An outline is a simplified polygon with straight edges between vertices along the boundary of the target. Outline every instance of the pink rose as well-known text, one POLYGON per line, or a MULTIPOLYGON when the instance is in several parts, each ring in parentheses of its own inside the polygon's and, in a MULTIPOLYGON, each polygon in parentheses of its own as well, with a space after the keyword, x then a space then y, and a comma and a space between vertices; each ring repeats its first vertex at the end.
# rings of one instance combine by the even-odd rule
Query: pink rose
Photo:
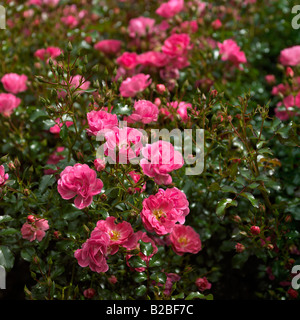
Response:
POLYGON ((100 158, 96 158, 94 161, 94 164, 95 168, 98 172, 104 170, 106 165, 105 162, 105 160, 100 158))
POLYGON ((34 56, 40 59, 41 60, 50 59, 48 58, 54 59, 59 56, 61 55, 62 51, 60 48, 56 47, 49 47, 46 49, 39 49, 35 51, 34 56))
POLYGON ((129 24, 128 28, 130 37, 134 38, 137 37, 142 37, 153 32, 153 27, 155 23, 155 20, 150 18, 144 17, 141 16, 141 17, 131 19, 129 22, 129 24))
POLYGON ((298 45, 288 48, 287 48, 281 51, 280 54, 279 60, 280 64, 284 65, 285 66, 296 66, 300 64, 300 46, 298 45))
POLYGON ((101 230, 94 230, 93 235, 82 245, 81 249, 77 249, 74 254, 74 257, 78 260, 78 264, 82 267, 88 267, 93 271, 98 273, 102 272, 106 272, 109 268, 107 262, 107 255, 108 255, 107 251, 110 241, 109 235, 101 230))
POLYGON ((171 233, 176 223, 178 222, 182 224, 185 222, 185 217, 189 212, 189 204, 186 198, 185 194, 176 188, 172 188, 166 190, 160 189, 155 195, 151 195, 143 201, 143 208, 141 213, 141 217, 144 227, 150 232, 155 232, 159 235, 164 235, 168 233, 171 233))
POLYGON ((170 18, 174 16, 178 13, 183 10, 184 6, 184 0, 169 0, 168 2, 161 4, 159 8, 156 11, 156 13, 164 18, 170 18))
POLYGON ((204 292, 202 291, 209 290, 211 287, 211 283, 206 279, 208 278, 204 277, 202 278, 197 278, 195 282, 196 286, 197 286, 199 291, 204 292))
POLYGON ((157 121, 158 117, 159 111, 157 106, 151 102, 147 100, 139 100, 134 103, 134 112, 128 117, 126 119, 127 122, 130 123, 142 122, 142 123, 146 124, 157 121))
POLYGON ((9 74, 5 74, 2 78, 1 81, 3 85, 5 90, 11 93, 16 94, 27 90, 27 84, 26 86, 27 79, 28 79, 26 75, 22 74, 23 75, 19 75, 15 73, 7 73, 9 74))
POLYGON ((68 200, 76 196, 74 203, 77 208, 82 209, 89 206, 93 200, 93 196, 99 194, 101 191, 103 186, 103 182, 97 178, 97 175, 95 171, 89 168, 89 166, 85 164, 80 164, 78 163, 73 166, 67 166, 60 174, 60 178, 58 181, 58 191, 62 197, 64 199, 68 200))
POLYGON ((176 110, 179 116, 183 121, 183 122, 187 122, 189 117, 188 116, 187 110, 188 108, 192 108, 192 105, 189 103, 185 103, 187 102, 182 101, 178 103, 178 101, 174 101, 174 102, 167 103, 167 106, 171 106, 172 107, 176 110))
POLYGON ((164 294, 167 295, 171 295, 172 291, 173 285, 174 282, 178 282, 181 278, 178 274, 174 273, 166 273, 167 277, 165 284, 164 294))
POLYGON ((138 55, 134 52, 124 52, 121 56, 117 58, 116 62, 122 67, 126 69, 131 69, 135 68, 138 63, 138 55))
POLYGON ((5 169, 3 165, 1 165, 0 168, 0 186, 4 185, 5 181, 8 180, 9 176, 6 172, 5 174, 5 169))
POLYGON ((117 40, 111 40, 107 39, 109 40, 104 40, 97 42, 94 46, 95 49, 102 52, 106 54, 117 54, 121 49, 121 41, 117 40))
POLYGON ((171 245, 173 250, 176 254, 181 256, 185 253, 189 253, 196 254, 201 250, 201 242, 199 234, 195 232, 195 231, 192 227, 178 224, 176 225, 175 225, 172 232, 169 237, 170 237, 171 245))
POLYGON ((21 229, 21 231, 23 239, 29 240, 31 242, 35 240, 41 241, 44 237, 45 235, 45 231, 49 229, 49 225, 47 220, 43 219, 34 218, 32 222, 28 222, 24 223, 21 229))
POLYGON ((144 157, 140 162, 144 174, 150 177, 154 178, 154 182, 158 184, 163 184, 167 185, 172 183, 172 178, 169 173, 182 167, 184 163, 183 157, 179 151, 175 151, 173 145, 166 141, 161 140, 150 144, 148 144, 142 149, 142 153, 144 157))
MULTIPOLYGON (((63 125, 62 121, 61 123, 59 118, 54 121, 58 124, 56 124, 49 129, 49 131, 53 134, 59 134, 61 130, 61 128, 63 125)), ((63 122, 65 123, 67 127, 69 127, 74 124, 72 121, 65 121, 67 122, 63 122)))
POLYGON ((120 94, 124 97, 133 97, 139 92, 141 92, 145 90, 151 83, 150 75, 146 75, 141 73, 136 75, 130 78, 131 77, 129 77, 121 83, 121 85, 119 89, 120 90, 120 94))
POLYGON ((116 114, 112 114, 102 110, 96 111, 94 110, 88 113, 87 112, 87 117, 89 128, 87 131, 89 134, 94 135, 96 136, 101 130, 112 129, 116 127, 118 127, 118 119, 116 114))
POLYGON ((182 33, 180 34, 174 34, 165 40, 163 45, 162 48, 163 53, 173 57, 178 56, 184 56, 190 48, 190 38, 188 34, 182 33))
POLYGON ((21 99, 18 98, 12 94, 8 93, 0 93, 0 113, 4 115, 3 116, 7 117, 11 115, 14 109, 18 107, 21 102, 21 99))
POLYGON ((92 237, 94 232, 96 232, 95 230, 99 230, 108 234, 109 238, 110 238, 109 247, 110 254, 113 254, 117 252, 119 248, 119 246, 126 245, 131 237, 132 237, 134 232, 133 231, 131 224, 125 221, 116 224, 115 222, 116 218, 112 216, 109 217, 105 219, 107 220, 99 220, 96 227, 93 232, 92 231, 91 236, 92 237))
POLYGON ((106 141, 104 145, 104 154, 112 159, 113 159, 114 163, 117 162, 125 164, 129 161, 138 157, 143 146, 144 137, 142 132, 134 128, 125 127, 123 128, 115 128, 114 130, 110 130, 104 134, 106 141))
MULTIPOLYGON (((51 165, 55 165, 59 163, 59 161, 64 159, 64 156, 60 154, 64 149, 64 147, 58 147, 55 151, 55 152, 50 155, 47 161, 47 164, 51 165)), ((57 172, 59 168, 60 167, 56 166, 57 169, 56 170, 52 169, 48 169, 44 170, 44 174, 47 175, 53 174, 57 173, 57 172)))
POLYGON ((218 45, 219 51, 222 57, 220 58, 224 61, 228 60, 232 62, 235 66, 237 66, 241 63, 246 63, 247 61, 246 57, 244 52, 240 50, 240 48, 235 41, 231 39, 227 39, 222 43, 218 43, 218 45))
POLYGON ((272 74, 268 74, 270 75, 266 75, 265 78, 266 82, 269 84, 274 84, 276 81, 276 79, 274 75, 272 74))
POLYGON ((217 20, 214 20, 211 24, 214 30, 216 30, 222 27, 222 23, 219 19, 215 19, 217 20))
MULTIPOLYGON (((145 256, 141 251, 137 255, 144 261, 148 264, 150 260, 158 251, 158 249, 153 240, 144 232, 140 230, 141 231, 136 232, 132 237, 131 236, 132 240, 131 246, 126 249, 131 250, 140 250, 140 245, 139 240, 141 240, 146 243, 151 243, 153 250, 153 251, 149 256, 145 256)), ((133 255, 132 254, 128 254, 127 256, 126 254, 126 262, 130 269, 138 272, 142 272, 146 270, 147 269, 143 267, 133 268, 130 265, 130 259, 133 255)))
POLYGON ((148 51, 143 53, 138 56, 138 63, 144 66, 156 67, 160 68, 165 66, 168 64, 169 60, 169 56, 162 52, 154 51, 148 51))
POLYGON ((67 15, 69 16, 62 17, 61 20, 65 25, 71 28, 75 28, 78 24, 79 22, 77 18, 71 15, 67 15))

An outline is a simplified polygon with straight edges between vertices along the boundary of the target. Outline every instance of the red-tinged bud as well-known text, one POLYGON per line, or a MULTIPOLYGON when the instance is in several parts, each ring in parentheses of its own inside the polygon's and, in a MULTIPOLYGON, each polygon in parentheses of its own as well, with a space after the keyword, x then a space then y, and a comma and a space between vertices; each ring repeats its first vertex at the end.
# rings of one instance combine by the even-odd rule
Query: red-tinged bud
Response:
POLYGON ((106 201, 107 199, 107 195, 103 193, 103 195, 102 193, 100 197, 101 201, 106 201))
POLYGON ((275 247, 271 244, 268 244, 267 247, 268 250, 272 251, 274 248, 275 247))
POLYGON ((260 234, 260 227, 256 226, 252 226, 250 229, 250 231, 253 235, 257 235, 260 234))
POLYGON ((95 289, 91 288, 84 290, 83 295, 84 293, 84 297, 89 299, 93 298, 96 292, 95 289))
POLYGON ((160 98, 155 98, 154 103, 155 105, 159 107, 161 105, 161 101, 160 98))
POLYGON ((240 223, 241 221, 241 220, 240 216, 236 215, 233 217, 233 219, 235 222, 240 223))
POLYGON ((287 215, 285 218, 285 222, 289 223, 290 222, 292 221, 292 216, 291 215, 287 215))
POLYGON ((13 170, 17 169, 16 168, 13 162, 9 162, 8 164, 8 168, 13 171, 13 170))
POLYGON ((62 234, 58 231, 54 231, 53 234, 56 239, 60 239, 59 238, 61 235, 62 234))
POLYGON ((291 67, 287 67, 286 70, 286 75, 287 77, 291 77, 291 79, 294 75, 294 72, 291 67))
POLYGON ((130 194, 131 195, 135 193, 135 189, 131 187, 130 186, 127 190, 128 194, 130 194))
POLYGON ((116 276, 113 275, 109 277, 108 280, 111 284, 114 284, 118 281, 116 276))
POLYGON ((245 250, 245 246, 243 244, 239 243, 238 242, 235 246, 236 252, 241 253, 245 250))
POLYGON ((298 292, 295 290, 291 288, 287 291, 287 295, 288 294, 290 298, 295 299, 298 297, 298 292))
POLYGON ((34 223, 36 219, 35 219, 34 215, 28 215, 27 218, 27 222, 30 223, 34 223))
POLYGON ((96 169, 98 172, 104 170, 105 168, 105 160, 100 158, 98 158, 94 160, 94 165, 96 169))
POLYGON ((161 84, 157 84, 156 87, 157 92, 161 94, 165 92, 166 90, 166 89, 165 85, 161 84))

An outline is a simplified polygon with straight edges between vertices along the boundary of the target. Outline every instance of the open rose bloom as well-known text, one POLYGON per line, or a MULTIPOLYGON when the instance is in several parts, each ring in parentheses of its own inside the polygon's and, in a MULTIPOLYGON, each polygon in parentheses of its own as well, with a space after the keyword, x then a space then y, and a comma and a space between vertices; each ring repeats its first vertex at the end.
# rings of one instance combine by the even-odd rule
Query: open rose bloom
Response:
POLYGON ((103 185, 102 181, 99 179, 97 177, 96 171, 90 169, 88 165, 84 164, 76 164, 73 166, 68 166, 61 172, 57 187, 59 192, 63 199, 69 200, 70 199, 76 197, 74 203, 77 208, 82 209, 89 206, 93 202, 93 197, 101 192, 103 185))
POLYGON ((21 231, 23 239, 29 240, 31 242, 35 240, 41 241, 44 237, 45 235, 45 231, 49 230, 49 225, 47 220, 43 219, 39 219, 37 218, 31 223, 27 222, 22 226, 21 231))
POLYGON ((183 192, 176 188, 171 188, 164 191, 163 189, 159 189, 158 193, 154 195, 150 195, 148 198, 143 201, 143 209, 140 215, 145 228, 150 232, 154 232, 158 235, 163 235, 171 233, 176 223, 184 224, 186 215, 189 213, 189 204, 185 195, 183 192))
POLYGON ((19 93, 27 90, 27 80, 28 78, 25 74, 19 75, 15 73, 8 73, 10 74, 6 74, 2 77, 1 81, 3 85, 5 90, 13 94, 17 94, 19 93))
POLYGON ((184 163, 182 155, 179 151, 176 151, 171 143, 166 141, 161 140, 147 145, 142 149, 142 153, 144 157, 140 162, 140 166, 142 167, 144 174, 150 177, 154 178, 155 183, 167 185, 172 183, 172 178, 169 173, 182 167, 184 163))

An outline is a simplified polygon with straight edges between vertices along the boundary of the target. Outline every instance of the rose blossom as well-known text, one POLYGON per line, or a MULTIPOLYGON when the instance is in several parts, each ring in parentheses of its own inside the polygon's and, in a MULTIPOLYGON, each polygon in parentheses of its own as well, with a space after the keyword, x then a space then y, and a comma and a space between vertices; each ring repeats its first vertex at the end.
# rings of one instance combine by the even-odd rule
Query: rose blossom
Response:
POLYGON ((161 188, 155 195, 151 195, 147 198, 143 200, 143 207, 142 211, 140 215, 144 226, 149 232, 155 231, 159 235, 164 235, 171 232, 177 222, 183 224, 185 221, 185 217, 189 212, 189 204, 184 193, 176 188, 170 188, 165 191, 161 188))
POLYGON ((118 119, 116 114, 112 114, 102 110, 96 111, 94 110, 88 113, 87 112, 87 117, 89 128, 88 130, 87 128, 87 132, 92 135, 97 135, 99 131, 107 129, 112 129, 118 126, 118 119))
POLYGON ((115 128, 114 130, 110 130, 104 134, 106 141, 104 145, 104 154, 112 158, 114 162, 119 161, 117 162, 124 163, 128 163, 128 160, 131 160, 137 157, 139 157, 141 149, 143 148, 143 144, 144 138, 143 133, 137 129, 128 127, 122 128, 115 128), (119 156, 117 158, 116 152, 119 156))
MULTIPOLYGON (((85 80, 85 79, 83 76, 79 75, 74 75, 76 76, 71 76, 70 80, 70 84, 71 88, 76 89, 76 93, 78 94, 82 93, 89 88, 90 84, 90 82, 85 80), (78 90, 78 89, 82 89, 83 90, 78 90)), ((67 94, 67 92, 63 90, 58 90, 58 98, 65 98, 67 94)), ((66 85, 66 83, 67 82, 63 81, 63 84, 66 85)))
POLYGON ((122 82, 120 88, 119 87, 120 93, 123 97, 134 97, 138 92, 142 92, 143 91, 151 84, 152 80, 150 79, 150 75, 146 75, 142 73, 135 75, 131 78, 129 77, 122 82))
POLYGON ((138 57, 138 63, 142 65, 143 66, 157 67, 159 68, 163 67, 167 65, 169 61, 169 56, 162 52, 156 51, 148 51, 141 53, 138 57))
POLYGON ((196 286, 197 286, 199 291, 204 292, 202 291, 209 290, 211 287, 211 283, 206 279, 208 278, 204 277, 202 278, 197 278, 195 282, 196 286))
POLYGON ((11 115, 14 109, 18 107, 21 102, 21 99, 20 99, 14 95, 9 93, 0 93, 0 113, 4 115, 3 116, 7 117, 11 115))
POLYGON ((140 160, 140 165, 143 169, 143 173, 148 176, 154 178, 154 182, 158 184, 163 184, 167 185, 172 183, 172 178, 169 173, 182 167, 184 163, 183 157, 179 151, 175 151, 173 145, 169 142, 160 140, 151 144, 147 144, 142 150, 144 158, 140 160))
POLYGON ((117 54, 121 49, 121 41, 117 40, 109 39, 105 40, 103 40, 96 43, 94 46, 95 49, 104 53, 105 54, 117 54))
POLYGON ((62 51, 60 48, 56 47, 49 47, 45 49, 39 49, 35 51, 34 56, 42 60, 49 59, 49 58, 54 59, 59 56, 61 55, 62 51))
POLYGON ((167 278, 165 284, 164 294, 166 295, 170 295, 172 292, 173 283, 176 282, 178 282, 181 278, 178 274, 174 273, 166 273, 167 278))
POLYGON ((109 268, 106 260, 108 255, 107 251, 110 241, 109 235, 101 230, 95 230, 92 236, 82 245, 81 249, 77 249, 74 254, 74 257, 78 260, 78 264, 82 267, 88 267, 93 271, 98 273, 102 272, 106 272, 109 268))
POLYGON ((99 230, 103 232, 107 233, 110 239, 109 245, 110 249, 110 254, 113 254, 117 252, 120 246, 128 244, 129 239, 133 236, 133 230, 131 224, 125 221, 116 224, 115 222, 116 218, 112 216, 109 217, 105 219, 107 220, 99 220, 97 223, 96 227, 93 232, 92 231, 91 236, 93 236, 93 233, 96 232, 95 230, 99 230))
POLYGON ((104 170, 106 165, 105 164, 105 160, 100 158, 96 158, 94 161, 94 164, 95 168, 98 172, 104 170))
POLYGON ((89 168, 89 166, 85 164, 80 164, 78 163, 73 166, 68 166, 61 172, 60 177, 58 181, 58 191, 62 197, 64 199, 68 200, 76 196, 74 203, 77 208, 82 209, 89 206, 93 200, 93 196, 99 194, 103 186, 103 182, 97 178, 97 175, 95 171, 89 168))
POLYGON ((170 239, 173 251, 178 255, 182 256, 184 253, 189 252, 187 253, 197 254, 201 249, 201 242, 199 234, 195 232, 195 231, 192 227, 178 224, 174 226, 173 230, 169 237, 170 237, 170 239))
POLYGON ((84 297, 89 299, 93 298, 96 292, 95 289, 91 288, 89 288, 83 291, 83 293, 84 297))
POLYGON ((45 231, 49 229, 49 225, 47 220, 43 219, 34 218, 32 222, 31 223, 27 222, 22 225, 21 231, 23 239, 29 240, 31 242, 35 240, 41 241, 44 237, 45 235, 45 231))
POLYGON ((298 45, 299 46, 295 46, 288 48, 287 48, 281 51, 280 54, 279 60, 280 64, 284 65, 285 66, 296 66, 300 64, 300 46, 298 45))
POLYGON ((225 61, 227 60, 231 61, 234 65, 238 66, 241 63, 246 63, 247 61, 246 57, 244 52, 240 50, 240 48, 235 41, 231 39, 227 39, 222 43, 218 43, 218 47, 220 52, 221 58, 221 60, 225 61))
POLYGON ((190 38, 188 34, 182 33, 180 34, 174 34, 172 35, 164 41, 164 43, 162 47, 162 52, 168 55, 173 57, 178 56, 182 56, 186 54, 188 49, 190 48, 190 38))
POLYGON ((1 81, 3 85, 5 90, 11 93, 16 94, 27 90, 27 84, 26 86, 27 79, 28 79, 26 75, 22 74, 23 75, 19 75, 15 73, 7 73, 9 74, 5 74, 2 78, 1 81))
POLYGON ((138 63, 138 55, 134 52, 124 52, 122 55, 117 58, 116 62, 122 67, 126 69, 131 69, 135 68, 138 63))
POLYGON ((137 36, 141 37, 146 35, 152 33, 154 24, 155 24, 155 20, 153 19, 141 16, 141 17, 131 19, 129 22, 129 24, 128 29, 130 37, 134 38, 137 36))
MULTIPOLYGON (((59 134, 61 130, 61 128, 63 125, 62 121, 61 123, 60 120, 59 118, 54 121, 57 123, 48 130, 53 134, 59 134)), ((67 127, 71 127, 69 126, 73 125, 73 122, 72 121, 66 121, 65 123, 67 127)))
MULTIPOLYGON (((57 147, 54 153, 52 153, 49 157, 47 161, 47 164, 51 165, 55 165, 59 163, 59 161, 64 159, 64 156, 60 154, 58 154, 64 150, 64 147, 57 147)), ((48 169, 44 170, 44 174, 47 175, 54 174, 58 171, 59 167, 57 166, 55 167, 57 168, 56 170, 52 169, 48 169)))
POLYGON ((156 13, 164 18, 170 18, 174 16, 178 13, 183 10, 184 6, 184 0, 169 0, 168 2, 161 4, 159 8, 156 11, 156 13))
POLYGON ((4 185, 5 181, 8 180, 9 176, 6 172, 5 174, 5 169, 3 165, 1 165, 0 168, 0 186, 4 185))
POLYGON ((139 100, 134 103, 134 112, 128 117, 126 119, 128 123, 132 123, 141 122, 145 124, 149 124, 148 123, 157 121, 158 117, 159 111, 157 106, 151 102, 147 100, 139 100))

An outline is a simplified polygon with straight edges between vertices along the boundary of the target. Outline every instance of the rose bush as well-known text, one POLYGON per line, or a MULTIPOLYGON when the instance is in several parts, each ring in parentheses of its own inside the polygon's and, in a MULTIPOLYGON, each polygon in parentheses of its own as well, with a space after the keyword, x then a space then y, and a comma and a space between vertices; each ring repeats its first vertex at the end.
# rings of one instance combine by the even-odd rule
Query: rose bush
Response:
POLYGON ((6 1, 6 29, 0 31, 2 41, 0 86, 0 265, 7 270, 7 291, 0 291, 0 297, 38 300, 125 299, 191 300, 196 299, 299 299, 298 292, 292 286, 292 266, 300 264, 299 210, 299 105, 300 83, 299 32, 291 28, 290 5, 284 0, 252 1, 138 1, 134 0, 112 1, 6 1), (198 140, 199 129, 204 135, 198 140))

